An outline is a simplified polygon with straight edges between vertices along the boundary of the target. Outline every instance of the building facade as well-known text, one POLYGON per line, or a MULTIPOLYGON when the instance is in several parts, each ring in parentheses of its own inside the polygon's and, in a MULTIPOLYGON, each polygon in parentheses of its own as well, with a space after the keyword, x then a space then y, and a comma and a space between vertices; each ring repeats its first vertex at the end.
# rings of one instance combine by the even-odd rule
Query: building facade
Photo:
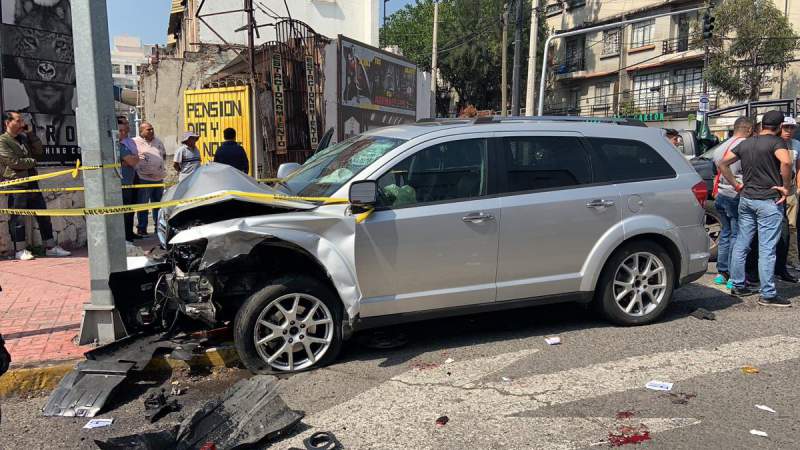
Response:
MULTIPOLYGON (((289 18, 303 22, 322 35, 332 37, 342 34, 361 42, 377 47, 379 43, 379 22, 380 0, 295 0, 287 2, 289 9, 288 13, 283 0, 258 0, 254 2, 256 10, 255 18, 258 25, 273 24, 289 18)), ((176 55, 180 56, 185 52, 197 52, 200 44, 233 45, 247 45, 247 15, 243 12, 223 14, 218 13, 242 8, 244 4, 243 0, 220 1, 182 0, 173 0, 168 28, 168 46, 174 47, 176 55), (201 16, 210 15, 198 20, 197 12, 202 3, 201 16)), ((278 40, 274 26, 261 26, 255 39, 256 45, 278 40)))
MULTIPOLYGON (((703 91, 704 50, 697 25, 703 12, 693 12, 650 19, 644 17, 699 7, 706 2, 695 0, 621 0, 611 2, 600 0, 577 0, 559 1, 549 0, 544 8, 548 28, 553 32, 574 30, 639 18, 643 20, 615 28, 556 40, 549 66, 553 72, 550 92, 545 101, 545 113, 590 116, 634 116, 650 121, 666 123, 682 128, 693 128, 692 120, 703 91)), ((795 63, 785 74, 773 74, 775 82, 761 90, 761 99, 794 98, 798 95, 798 68, 795 63)), ((800 1, 776 1, 776 6, 785 11, 793 25, 800 28, 800 1)), ((722 108, 733 103, 708 86, 710 109, 722 108)))
POLYGON ((113 45, 110 53, 112 66, 112 77, 115 86, 128 89, 137 89, 138 85, 139 76, 148 62, 148 57, 151 51, 152 46, 142 44, 140 38, 131 36, 113 36, 113 45))

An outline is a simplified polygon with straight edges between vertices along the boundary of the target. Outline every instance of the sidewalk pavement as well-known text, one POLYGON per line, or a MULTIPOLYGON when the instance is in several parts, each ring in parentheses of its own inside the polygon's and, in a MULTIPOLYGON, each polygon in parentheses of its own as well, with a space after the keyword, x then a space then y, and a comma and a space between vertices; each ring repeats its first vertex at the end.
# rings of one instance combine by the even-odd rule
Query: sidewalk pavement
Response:
MULTIPOLYGON (((83 304, 90 302, 89 262, 86 248, 74 250, 71 257, 57 258, 38 257, 32 261, 0 260, 0 329, 12 358, 12 366, 37 366, 82 358, 83 353, 90 349, 91 345, 81 346, 76 345, 83 312, 83 304)), ((156 239, 152 237, 135 243, 142 248, 149 249, 157 245, 156 239)))

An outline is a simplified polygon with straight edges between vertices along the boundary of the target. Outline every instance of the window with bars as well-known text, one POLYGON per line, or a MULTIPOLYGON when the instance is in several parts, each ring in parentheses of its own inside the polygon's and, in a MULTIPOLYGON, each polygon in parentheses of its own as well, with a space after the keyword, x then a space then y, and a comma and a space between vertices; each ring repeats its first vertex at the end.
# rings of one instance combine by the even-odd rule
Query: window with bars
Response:
POLYGON ((594 107, 599 108, 605 108, 612 104, 612 100, 613 92, 612 83, 600 83, 595 86, 595 98, 594 107))
POLYGON ((619 53, 620 49, 620 45, 621 29, 611 29, 603 32, 603 43, 602 56, 606 56, 615 55, 619 53))
POLYGON ((633 89, 634 105, 645 112, 663 103, 664 99, 668 95, 669 81, 669 72, 661 72, 659 73, 635 76, 633 80, 633 89))
POLYGON ((655 20, 653 19, 635 23, 632 27, 631 48, 643 47, 652 43, 655 20))
POLYGON ((112 74, 121 74, 121 68, 119 64, 112 64, 112 74))
POLYGON ((124 68, 124 74, 127 75, 132 75, 133 73, 133 66, 131 65, 125 65, 124 68))

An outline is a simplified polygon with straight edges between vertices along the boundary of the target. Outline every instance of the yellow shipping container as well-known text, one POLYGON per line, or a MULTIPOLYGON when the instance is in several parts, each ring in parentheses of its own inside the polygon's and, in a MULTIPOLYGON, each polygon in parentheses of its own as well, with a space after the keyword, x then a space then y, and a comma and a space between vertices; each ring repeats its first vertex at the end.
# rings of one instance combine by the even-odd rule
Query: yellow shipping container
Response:
POLYGON ((200 136, 197 146, 200 151, 203 163, 212 161, 216 150, 223 141, 223 129, 230 128, 236 129, 236 140, 244 148, 250 163, 249 171, 252 175, 252 154, 250 120, 249 86, 233 86, 235 87, 216 88, 193 90, 186 90, 184 96, 184 122, 187 130, 196 132, 200 136))

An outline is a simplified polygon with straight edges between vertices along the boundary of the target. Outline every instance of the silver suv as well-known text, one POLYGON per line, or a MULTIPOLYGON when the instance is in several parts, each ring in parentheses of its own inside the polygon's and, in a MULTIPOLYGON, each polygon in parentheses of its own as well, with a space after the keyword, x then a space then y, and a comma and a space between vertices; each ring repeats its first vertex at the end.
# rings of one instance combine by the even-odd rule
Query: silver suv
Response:
POLYGON ((160 229, 169 246, 168 262, 150 271, 156 297, 127 319, 170 324, 169 306, 211 326, 232 321, 236 348, 244 364, 254 372, 295 372, 330 363, 354 330, 428 318, 567 301, 590 303, 610 320, 623 326, 654 322, 666 309, 675 289, 700 277, 706 272, 709 250, 703 219, 706 186, 688 162, 661 136, 661 130, 559 117, 433 121, 383 128, 350 138, 319 152, 271 189, 226 166, 209 163, 168 193, 166 200, 211 195, 207 199, 164 212, 160 229))

